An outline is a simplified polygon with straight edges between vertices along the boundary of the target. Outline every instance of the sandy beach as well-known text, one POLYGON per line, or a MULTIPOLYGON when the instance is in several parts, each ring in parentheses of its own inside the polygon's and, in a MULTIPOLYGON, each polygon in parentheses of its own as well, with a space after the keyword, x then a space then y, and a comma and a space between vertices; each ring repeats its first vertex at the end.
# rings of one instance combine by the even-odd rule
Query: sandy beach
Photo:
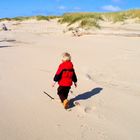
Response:
POLYGON ((140 113, 139 109, 140 103, 140 37, 136 36, 140 34, 140 24, 136 24, 132 23, 120 26, 119 24, 112 25, 110 24, 104 24, 105 27, 101 30, 97 30, 88 35, 84 35, 79 37, 74 37, 71 32, 64 33, 66 26, 60 24, 55 20, 47 21, 33 21, 15 22, 7 22, 6 24, 11 31, 0 31, 0 115, 0 140, 140 140, 140 113), (72 56, 72 58, 78 78, 78 87, 76 88, 73 86, 69 95, 69 99, 80 102, 79 106, 72 106, 67 110, 65 110, 60 102, 56 93, 57 85, 53 88, 51 86, 54 75, 61 60, 61 54, 64 52, 69 52, 72 56), (57 100, 52 100, 42 92, 47 92, 57 100))

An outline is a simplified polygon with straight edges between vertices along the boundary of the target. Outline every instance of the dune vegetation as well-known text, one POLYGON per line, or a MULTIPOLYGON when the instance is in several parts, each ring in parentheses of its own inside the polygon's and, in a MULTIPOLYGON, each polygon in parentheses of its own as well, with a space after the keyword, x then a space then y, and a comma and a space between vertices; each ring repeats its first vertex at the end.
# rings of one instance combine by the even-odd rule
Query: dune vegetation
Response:
POLYGON ((60 16, 42 16, 42 15, 26 17, 20 17, 8 18, 4 18, 0 19, 0 21, 21 21, 34 19, 40 21, 40 20, 44 20, 49 21, 49 20, 57 18, 59 23, 64 24, 62 23, 67 23, 67 26, 74 25, 72 24, 78 23, 79 27, 84 28, 96 28, 100 29, 100 21, 105 21, 115 23, 120 22, 124 22, 129 19, 137 19, 138 23, 140 23, 140 9, 136 10, 136 9, 132 10, 116 12, 107 12, 101 13, 93 12, 87 13, 89 12, 73 13, 65 13, 64 15, 60 16))
POLYGON ((61 23, 67 23, 68 25, 69 26, 75 23, 79 22, 79 27, 86 28, 92 28, 90 27, 100 28, 100 26, 99 22, 102 21, 109 21, 113 23, 122 22, 126 21, 128 19, 136 19, 140 21, 140 10, 130 10, 126 11, 116 12, 100 13, 67 13, 63 15, 59 21, 61 23))
POLYGON ((78 26, 83 27, 91 27, 93 26, 97 28, 100 28, 99 24, 97 23, 101 20, 103 20, 102 15, 98 13, 66 13, 68 14, 64 14, 59 21, 61 23, 68 23, 68 27, 69 26, 77 22, 78 22, 81 24, 78 26))
POLYGON ((39 21, 42 20, 47 20, 48 21, 52 19, 58 18, 60 16, 47 16, 37 15, 39 16, 35 16, 23 17, 22 16, 11 18, 1 18, 0 21, 21 21, 30 20, 34 19, 39 21))
POLYGON ((128 19, 135 19, 136 18, 140 20, 140 10, 129 10, 127 11, 118 12, 104 13, 102 14, 104 18, 104 20, 112 21, 114 23, 119 22, 123 22, 128 19))

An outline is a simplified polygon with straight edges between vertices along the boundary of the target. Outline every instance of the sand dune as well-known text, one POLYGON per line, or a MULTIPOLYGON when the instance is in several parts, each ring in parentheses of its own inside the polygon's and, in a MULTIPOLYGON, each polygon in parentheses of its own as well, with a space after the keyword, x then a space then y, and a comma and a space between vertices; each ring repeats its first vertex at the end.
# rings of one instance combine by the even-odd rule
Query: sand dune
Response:
MULTIPOLYGON (((65 25, 61 25, 52 20, 51 22, 40 22, 34 21, 22 22, 17 25, 10 22, 6 25, 12 30, 5 32, 1 31, 0 34, 0 115, 0 140, 44 140, 48 139, 53 140, 94 140, 92 139, 101 140, 140 140, 140 114, 139 110, 140 102, 140 64, 140 37, 130 37, 107 35, 101 34, 106 30, 96 31, 98 35, 87 35, 79 37, 73 37, 70 31, 64 34, 63 31, 66 27, 65 25), (54 88, 51 87, 52 80, 60 61, 60 55, 66 51, 70 52, 72 56, 72 60, 75 66, 76 72, 78 76, 78 88, 72 87, 69 99, 73 99, 74 102, 79 102, 80 106, 74 106, 74 104, 66 111, 59 102, 50 100, 42 91, 47 91, 52 96, 58 100, 56 93, 57 86, 54 88)), ((106 32, 111 33, 117 33, 111 28, 106 32)), ((137 33, 135 25, 135 30, 126 32, 137 33)), ((127 33, 119 30, 118 33, 127 33)))

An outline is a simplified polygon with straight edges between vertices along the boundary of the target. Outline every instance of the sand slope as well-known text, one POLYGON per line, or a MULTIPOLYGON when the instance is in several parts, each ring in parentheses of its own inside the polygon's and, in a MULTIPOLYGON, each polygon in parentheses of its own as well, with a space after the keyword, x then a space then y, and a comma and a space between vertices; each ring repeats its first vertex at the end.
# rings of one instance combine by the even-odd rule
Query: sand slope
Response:
POLYGON ((6 32, 0 32, 0 115, 0 140, 44 140, 48 139, 53 140, 94 140, 92 139, 101 140, 140 140, 140 114, 139 110, 140 102, 140 72, 140 37, 134 37, 111 36, 99 35, 95 35, 83 36, 79 38, 66 34, 62 32, 65 27, 58 24, 52 21, 52 23, 43 22, 39 24, 35 22, 23 23, 14 27, 11 25, 14 30, 6 32), (74 100, 79 102, 81 105, 76 107, 72 106, 68 111, 64 110, 61 104, 58 102, 51 101, 43 92, 45 90, 58 100, 56 93, 57 86, 54 88, 51 87, 52 80, 60 61, 60 57, 61 53, 67 51, 71 53, 73 61, 78 77, 78 89, 72 88, 73 93, 70 92, 69 99, 75 98, 74 100), (47 24, 48 30, 42 30, 42 25, 44 28, 47 24))

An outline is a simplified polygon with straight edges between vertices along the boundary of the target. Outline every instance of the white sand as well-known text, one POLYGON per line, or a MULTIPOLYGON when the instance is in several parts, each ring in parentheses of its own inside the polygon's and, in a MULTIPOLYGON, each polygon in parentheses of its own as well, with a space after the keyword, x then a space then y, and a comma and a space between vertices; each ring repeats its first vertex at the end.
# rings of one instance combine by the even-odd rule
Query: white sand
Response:
POLYGON ((140 37, 130 37, 98 35, 93 35, 78 37, 72 37, 71 34, 63 34, 62 32, 65 27, 58 24, 54 21, 48 22, 41 22, 31 21, 29 22, 24 22, 18 25, 12 25, 11 22, 6 24, 13 30, 6 32, 1 31, 0 34, 0 140, 140 140, 140 113, 139 109, 140 103, 140 37), (72 56, 78 78, 78 89, 72 88, 73 93, 69 93, 69 99, 73 98, 77 96, 80 106, 73 107, 67 111, 63 109, 61 103, 50 100, 43 92, 44 90, 57 99, 59 98, 56 94, 57 86, 54 88, 51 87, 52 80, 60 61, 60 54, 66 51, 70 52, 72 56))

